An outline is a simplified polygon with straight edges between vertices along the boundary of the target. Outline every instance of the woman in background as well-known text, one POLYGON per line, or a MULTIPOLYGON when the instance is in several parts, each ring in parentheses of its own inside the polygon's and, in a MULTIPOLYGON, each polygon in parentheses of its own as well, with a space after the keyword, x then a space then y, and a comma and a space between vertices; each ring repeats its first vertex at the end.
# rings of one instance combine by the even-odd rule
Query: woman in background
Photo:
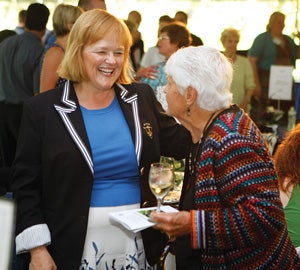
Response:
MULTIPOLYGON (((251 104, 251 118, 257 123, 261 123, 266 113, 266 107, 272 105, 273 107, 277 107, 277 100, 273 100, 269 98, 269 87, 270 69, 272 65, 295 66, 295 62, 299 55, 299 50, 292 38, 284 34, 283 32, 285 25, 285 16, 283 13, 276 11, 270 15, 268 23, 266 27, 266 31, 260 34, 255 38, 251 47, 248 52, 248 56, 253 68, 256 87, 253 93, 253 96, 251 104)), ((288 109, 296 102, 293 100, 289 101, 281 100, 281 109, 287 113, 288 109)))
POLYGON ((157 73, 154 78, 143 77, 139 80, 150 85, 153 89, 157 98, 162 105, 164 109, 167 109, 167 105, 163 88, 167 83, 167 79, 166 74, 164 69, 166 61, 168 60, 170 56, 180 48, 190 46, 192 39, 190 33, 184 24, 179 22, 173 22, 165 26, 160 30, 160 34, 157 45, 160 54, 164 55, 166 60, 162 62, 156 64, 157 73))
POLYGON ((44 56, 41 61, 42 65, 41 69, 40 92, 43 92, 52 89, 56 87, 62 88, 66 80, 58 76, 57 70, 63 58, 70 30, 78 17, 82 14, 83 10, 79 7, 65 4, 59 4, 56 8, 54 12, 52 20, 53 22, 53 29, 56 36, 56 40, 50 47, 46 49, 44 56))
POLYGON ((224 54, 233 64, 233 77, 232 81, 231 90, 233 94, 233 103, 238 105, 247 112, 250 112, 250 103, 253 92, 255 88, 255 84, 254 79, 253 70, 249 61, 246 57, 237 54, 237 48, 240 38, 240 34, 236 29, 232 28, 227 28, 221 33, 221 37, 220 39, 224 48, 224 54))

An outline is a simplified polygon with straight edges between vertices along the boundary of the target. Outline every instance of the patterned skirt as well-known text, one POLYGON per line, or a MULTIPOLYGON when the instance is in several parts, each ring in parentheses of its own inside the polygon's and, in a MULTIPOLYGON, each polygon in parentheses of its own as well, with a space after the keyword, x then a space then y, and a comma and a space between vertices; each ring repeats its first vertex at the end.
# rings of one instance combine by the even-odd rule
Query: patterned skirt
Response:
POLYGON ((80 268, 80 270, 123 270, 127 269, 138 270, 152 270, 153 268, 148 265, 143 246, 142 238, 140 233, 133 233, 127 230, 120 225, 113 223, 109 220, 109 212, 120 211, 131 209, 139 208, 139 204, 130 205, 113 207, 94 207, 90 208, 87 233, 86 237, 84 250, 80 268))

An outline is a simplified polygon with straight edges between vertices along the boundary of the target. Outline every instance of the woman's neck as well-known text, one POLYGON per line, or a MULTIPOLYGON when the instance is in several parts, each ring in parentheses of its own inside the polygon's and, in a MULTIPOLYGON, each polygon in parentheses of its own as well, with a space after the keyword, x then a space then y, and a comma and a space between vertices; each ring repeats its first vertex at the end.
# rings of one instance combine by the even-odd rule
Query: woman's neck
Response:
POLYGON ((224 51, 224 55, 228 58, 232 60, 234 63, 236 59, 236 52, 230 51, 232 52, 226 51, 224 51))
POLYGON ((281 31, 277 31, 275 28, 275 30, 271 30, 270 32, 272 36, 273 37, 274 37, 282 39, 283 37, 283 35, 281 31))
POLYGON ((88 109, 100 109, 105 108, 110 105, 113 100, 115 96, 115 92, 113 88, 108 90, 103 91, 96 89, 92 88, 88 83, 76 83, 78 84, 74 84, 75 91, 79 102, 79 104, 88 109))
POLYGON ((68 34, 64 36, 58 36, 56 39, 55 43, 59 45, 65 50, 67 44, 68 34))
POLYGON ((198 111, 192 111, 190 116, 185 117, 185 119, 181 123, 190 131, 192 138, 193 143, 197 143, 201 141, 203 135, 209 126, 214 120, 214 118, 224 109, 222 109, 215 111, 209 111, 201 109, 196 110, 198 111))

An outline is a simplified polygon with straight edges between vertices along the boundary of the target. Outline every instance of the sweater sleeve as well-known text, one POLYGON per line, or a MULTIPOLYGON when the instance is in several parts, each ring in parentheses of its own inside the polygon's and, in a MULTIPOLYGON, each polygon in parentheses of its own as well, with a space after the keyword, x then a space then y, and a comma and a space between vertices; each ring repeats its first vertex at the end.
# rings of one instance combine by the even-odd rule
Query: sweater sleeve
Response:
POLYGON ((193 249, 202 248, 209 248, 228 249, 241 248, 258 244, 262 241, 267 241, 271 235, 275 235, 285 224, 282 208, 279 198, 276 175, 271 161, 268 155, 263 141, 257 137, 253 138, 247 137, 237 134, 225 136, 225 139, 215 148, 216 142, 210 144, 207 148, 203 148, 203 152, 204 158, 200 162, 198 170, 199 173, 196 185, 196 211, 191 211, 192 217, 192 226, 191 241, 193 249))
POLYGON ((197 249, 201 247, 205 248, 206 247, 205 238, 205 230, 204 215, 204 211, 202 210, 191 210, 191 221, 192 219, 191 228, 191 241, 192 247, 193 249, 197 249))

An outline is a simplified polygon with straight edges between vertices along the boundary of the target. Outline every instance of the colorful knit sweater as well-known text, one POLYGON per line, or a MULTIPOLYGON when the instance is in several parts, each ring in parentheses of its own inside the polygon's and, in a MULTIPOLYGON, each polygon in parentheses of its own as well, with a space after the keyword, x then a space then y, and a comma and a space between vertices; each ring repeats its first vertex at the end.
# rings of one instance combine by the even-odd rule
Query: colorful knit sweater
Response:
POLYGON ((195 210, 192 210, 192 247, 199 251, 203 269, 279 269, 300 269, 300 263, 287 231, 283 209, 280 201, 276 174, 265 143, 261 134, 256 126, 242 110, 234 106, 231 109, 220 115, 215 119, 206 132, 199 159, 196 163, 195 200, 195 210))

